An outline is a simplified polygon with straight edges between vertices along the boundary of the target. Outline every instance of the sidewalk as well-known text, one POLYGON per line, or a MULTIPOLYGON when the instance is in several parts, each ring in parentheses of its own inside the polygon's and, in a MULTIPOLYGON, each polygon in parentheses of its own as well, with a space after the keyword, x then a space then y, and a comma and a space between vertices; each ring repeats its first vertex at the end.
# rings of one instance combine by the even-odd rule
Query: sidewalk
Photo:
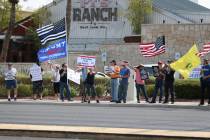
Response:
POLYGON ((145 101, 141 101, 141 103, 140 104, 135 101, 131 101, 126 103, 127 104, 121 103, 122 104, 112 103, 108 101, 100 101, 100 102, 98 105, 93 99, 90 104, 86 103, 81 103, 81 101, 79 100, 75 100, 70 102, 65 100, 64 102, 55 100, 43 99, 44 100, 22 99, 18 99, 15 103, 13 100, 10 102, 7 101, 7 99, 0 99, 0 104, 25 104, 50 105, 62 105, 81 106, 85 106, 104 107, 151 107, 156 108, 154 107, 161 108, 167 108, 192 109, 201 109, 210 110, 210 106, 207 103, 203 106, 198 106, 199 102, 194 101, 184 102, 178 101, 180 102, 176 102, 173 104, 166 104, 158 103, 154 104, 146 103, 145 101))

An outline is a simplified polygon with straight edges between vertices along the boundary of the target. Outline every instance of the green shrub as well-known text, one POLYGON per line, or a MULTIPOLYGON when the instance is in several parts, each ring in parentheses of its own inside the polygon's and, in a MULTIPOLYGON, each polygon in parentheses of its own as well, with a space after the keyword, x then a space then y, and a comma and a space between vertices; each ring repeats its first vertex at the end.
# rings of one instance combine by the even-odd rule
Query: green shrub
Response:
POLYGON ((32 86, 31 85, 27 85, 21 84, 19 85, 18 86, 18 96, 21 97, 27 97, 32 96, 33 92, 32 94, 32 86))
POLYGON ((99 97, 100 97, 104 95, 105 90, 105 86, 103 85, 98 85, 95 87, 96 93, 99 97))

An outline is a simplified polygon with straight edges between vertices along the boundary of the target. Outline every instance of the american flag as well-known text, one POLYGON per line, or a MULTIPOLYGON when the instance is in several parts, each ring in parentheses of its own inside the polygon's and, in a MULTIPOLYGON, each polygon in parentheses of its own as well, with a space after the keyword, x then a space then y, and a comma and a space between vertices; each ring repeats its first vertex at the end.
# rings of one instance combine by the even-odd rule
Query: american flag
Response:
POLYGON ((139 50, 142 55, 146 57, 153 57, 157 55, 159 55, 163 53, 165 53, 165 37, 163 36, 159 37, 158 37, 155 43, 140 44, 139 46, 139 50))
POLYGON ((65 37, 66 37, 65 21, 65 19, 63 19, 55 23, 47 25, 38 29, 37 30, 38 35, 42 45, 45 45, 47 42, 58 39, 65 37))
POLYGON ((197 54, 199 57, 203 57, 207 54, 210 53, 210 43, 205 44, 203 46, 203 50, 201 51, 197 54))

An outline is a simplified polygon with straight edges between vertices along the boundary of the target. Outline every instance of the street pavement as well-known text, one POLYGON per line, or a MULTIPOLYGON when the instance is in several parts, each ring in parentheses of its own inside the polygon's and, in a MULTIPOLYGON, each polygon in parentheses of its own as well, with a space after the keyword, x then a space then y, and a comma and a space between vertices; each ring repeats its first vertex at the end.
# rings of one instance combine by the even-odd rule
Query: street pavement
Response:
POLYGON ((210 132, 210 112, 209 108, 205 109, 189 109, 161 107, 157 107, 154 105, 149 107, 145 106, 125 106, 121 105, 115 106, 102 106, 95 104, 92 106, 85 104, 81 105, 81 104, 74 105, 66 103, 67 104, 51 104, 29 103, 26 104, 22 103, 15 103, 1 102, 0 107, 0 123, 19 124, 51 125, 68 126, 83 126, 102 127, 125 128, 138 128, 142 129, 167 130, 192 131, 203 131, 210 132))

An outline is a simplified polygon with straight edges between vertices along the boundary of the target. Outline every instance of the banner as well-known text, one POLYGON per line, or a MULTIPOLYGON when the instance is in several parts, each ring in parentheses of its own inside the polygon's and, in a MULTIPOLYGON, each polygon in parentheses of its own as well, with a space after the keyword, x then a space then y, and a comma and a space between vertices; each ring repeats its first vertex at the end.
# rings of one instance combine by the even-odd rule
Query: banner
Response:
POLYGON ((61 39, 52 44, 45 48, 40 49, 38 53, 38 58, 40 62, 44 62, 50 60, 58 59, 61 58, 66 57, 67 54, 66 49, 67 45, 66 44, 66 39, 64 38, 62 39, 61 39))
POLYGON ((171 64, 170 63, 171 68, 180 73, 184 78, 185 79, 189 78, 190 74, 190 71, 191 73, 193 69, 198 67, 201 63, 200 57, 197 56, 198 50, 196 45, 195 43, 192 47, 185 55, 175 62, 171 64))
POLYGON ((94 67, 96 63, 96 56, 89 56, 83 55, 85 56, 79 56, 77 59, 77 65, 82 66, 90 67, 94 67))
POLYGON ((201 71, 201 66, 198 67, 194 69, 193 70, 190 74, 189 78, 192 79, 198 79, 202 76, 200 75, 201 71))
POLYGON ((67 78, 72 81, 76 83, 76 84, 80 84, 80 73, 79 72, 75 72, 75 71, 69 68, 67 70, 67 78))

